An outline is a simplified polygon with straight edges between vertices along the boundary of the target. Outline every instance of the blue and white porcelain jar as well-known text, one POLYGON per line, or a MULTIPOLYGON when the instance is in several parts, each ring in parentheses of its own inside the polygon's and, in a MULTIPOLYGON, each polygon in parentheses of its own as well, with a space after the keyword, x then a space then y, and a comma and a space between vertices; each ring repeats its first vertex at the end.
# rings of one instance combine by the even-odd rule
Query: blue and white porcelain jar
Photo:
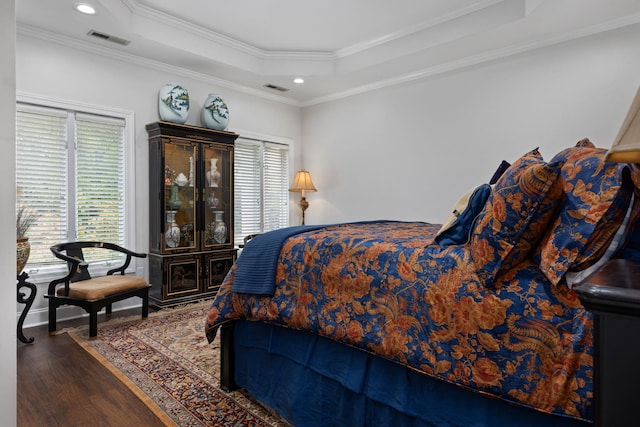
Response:
POLYGON ((223 99, 217 94, 209 94, 202 110, 202 124, 208 128, 218 130, 225 130, 227 127, 229 119, 229 112, 228 107, 223 99))
POLYGON ((189 98, 188 91, 180 85, 172 83, 168 83, 159 90, 159 115, 161 120, 181 124, 185 123, 187 120, 189 109, 189 98))

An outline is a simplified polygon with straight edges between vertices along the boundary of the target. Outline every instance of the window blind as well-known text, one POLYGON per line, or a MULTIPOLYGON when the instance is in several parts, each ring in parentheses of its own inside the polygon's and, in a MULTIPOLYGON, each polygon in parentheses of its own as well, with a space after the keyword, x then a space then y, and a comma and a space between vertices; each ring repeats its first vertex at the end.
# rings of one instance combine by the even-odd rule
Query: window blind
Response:
POLYGON ((263 231, 270 231, 282 228, 289 225, 289 206, 288 208, 289 194, 288 190, 289 182, 288 153, 288 146, 280 144, 270 143, 265 143, 263 147, 264 171, 263 169, 264 179, 263 185, 264 199, 264 207, 263 212, 264 222, 263 231))
POLYGON ((36 214, 37 220, 28 233, 31 248, 29 264, 34 265, 52 264, 56 261, 49 249, 50 246, 67 240, 68 230, 68 211, 67 207, 68 193, 67 184, 68 180, 67 147, 68 132, 67 115, 65 111, 50 110, 42 108, 23 108, 18 109, 16 119, 16 166, 17 204, 36 214))
POLYGON ((240 138, 236 141, 234 153, 234 181, 235 207, 234 224, 235 244, 240 246, 247 235, 266 232, 288 226, 289 222, 289 211, 288 207, 289 151, 288 145, 240 138))
POLYGON ((85 114, 76 114, 75 138, 76 148, 76 210, 77 240, 90 240, 112 242, 124 242, 124 120, 107 119, 100 117, 91 117, 85 114))
MULTIPOLYGON (((27 270, 60 263, 51 253, 49 247, 60 242, 79 240, 94 240, 107 241, 123 245, 125 209, 124 190, 124 166, 125 120, 18 103, 16 126, 16 164, 17 204, 25 207, 35 213, 37 220, 28 233, 31 249, 27 270)), ((86 256, 86 261, 97 261, 90 251, 86 256)))

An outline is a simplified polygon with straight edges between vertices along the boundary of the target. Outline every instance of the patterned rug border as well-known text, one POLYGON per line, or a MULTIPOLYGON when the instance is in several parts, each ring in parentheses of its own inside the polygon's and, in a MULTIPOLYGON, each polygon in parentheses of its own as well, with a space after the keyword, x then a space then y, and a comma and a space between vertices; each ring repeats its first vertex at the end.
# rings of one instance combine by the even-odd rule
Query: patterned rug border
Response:
POLYGON ((138 315, 111 319, 98 323, 98 337, 88 338, 88 325, 65 329, 58 332, 67 334, 119 380, 167 426, 249 425, 290 426, 285 421, 241 391, 226 393, 219 388, 219 375, 211 363, 216 363, 219 371, 219 356, 216 352, 212 359, 200 350, 204 348, 219 351, 219 339, 209 345, 200 330, 195 335, 196 319, 201 319, 202 329, 210 301, 203 300, 189 304, 166 308, 149 314, 149 318, 143 319, 138 315), (209 412, 200 412, 202 407, 189 405, 177 399, 173 388, 166 389, 166 382, 154 380, 157 370, 148 370, 148 365, 138 365, 134 356, 148 353, 135 353, 142 348, 153 352, 165 366, 175 366, 176 372, 196 379, 197 385, 190 389, 190 393, 196 393, 197 398, 207 402, 209 412), (219 404, 226 405, 226 409, 234 407, 231 419, 242 420, 232 424, 218 412, 219 404), (164 335, 172 330, 170 325, 178 325, 177 334, 164 335), (188 314, 200 311, 197 318, 188 314), (192 355, 190 349, 194 343, 196 347, 192 355), (198 337, 198 343, 194 342, 194 336, 198 337), (129 342, 136 345, 128 348, 129 342), (127 350, 122 349, 123 341, 127 350), (109 339, 117 339, 113 344, 109 339), (164 322, 165 318, 172 320, 164 322), (240 418, 234 418, 236 413, 240 418))

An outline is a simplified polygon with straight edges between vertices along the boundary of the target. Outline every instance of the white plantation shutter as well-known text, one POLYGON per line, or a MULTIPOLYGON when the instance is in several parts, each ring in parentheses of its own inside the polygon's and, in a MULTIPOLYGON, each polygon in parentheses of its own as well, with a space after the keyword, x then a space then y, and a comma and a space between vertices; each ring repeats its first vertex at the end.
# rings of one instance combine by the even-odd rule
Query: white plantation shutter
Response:
POLYGON ((234 204, 235 214, 234 223, 235 245, 241 245, 246 235, 260 233, 285 227, 289 225, 288 190, 289 168, 289 146, 285 144, 259 141, 244 138, 240 138, 236 141, 234 155, 234 204))
MULTIPOLYGON (((88 240, 99 240, 124 245, 125 208, 124 203, 125 174, 124 170, 125 120, 18 103, 17 108, 16 135, 17 151, 16 158, 17 206, 25 206, 36 214, 37 220, 28 233, 31 251, 26 271, 35 270, 61 262, 50 253, 50 245, 67 241, 88 240)), ((97 261, 90 251, 86 256, 87 261, 97 261)))

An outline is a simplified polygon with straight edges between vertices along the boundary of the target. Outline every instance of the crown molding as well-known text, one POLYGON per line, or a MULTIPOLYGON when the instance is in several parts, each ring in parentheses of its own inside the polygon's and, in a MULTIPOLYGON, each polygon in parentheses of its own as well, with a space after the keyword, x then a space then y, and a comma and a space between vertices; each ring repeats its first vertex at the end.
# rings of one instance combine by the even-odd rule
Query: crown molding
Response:
MULTIPOLYGON (((335 59, 339 59, 356 54, 412 35, 451 21, 461 17, 478 11, 502 2, 505 0, 482 0, 470 6, 463 8, 442 16, 436 19, 431 20, 412 26, 403 29, 399 31, 382 36, 375 39, 352 45, 338 50, 334 52, 335 59)), ((528 0, 518 0, 526 2, 528 0)))
POLYGON ((462 59, 441 64, 391 78, 360 86, 344 91, 308 100, 301 103, 302 107, 311 106, 341 99, 418 80, 425 79, 459 70, 480 64, 539 49, 613 30, 640 23, 640 13, 638 13, 573 31, 557 36, 525 43, 518 44, 466 57, 462 59))
POLYGON ((284 75, 332 76, 339 69, 347 72, 374 66, 379 62, 379 58, 389 58, 389 54, 403 54, 403 49, 397 50, 399 44, 406 40, 411 50, 420 50, 471 34, 477 31, 523 18, 528 10, 532 10, 542 0, 478 0, 466 7, 381 37, 353 45, 333 52, 321 51, 297 51, 265 50, 241 41, 143 4, 138 0, 120 0, 131 15, 131 31, 141 37, 146 37, 167 45, 188 50, 192 53, 205 57, 212 52, 216 52, 221 62, 255 74, 284 75), (191 43, 176 45, 178 39, 190 40, 191 43))
POLYGON ((35 38, 55 43, 64 46, 124 62, 134 64, 154 70, 161 69, 171 73, 218 86, 231 89, 239 92, 281 103, 298 107, 301 105, 298 101, 292 99, 262 91, 202 73, 197 72, 170 64, 119 51, 55 33, 18 23, 16 30, 18 34, 35 38))
POLYGON ((180 31, 189 32, 196 36, 252 56, 262 60, 267 59, 271 60, 278 59, 295 60, 306 61, 304 60, 324 61, 336 59, 333 52, 265 50, 252 45, 224 35, 180 18, 172 16, 166 13, 139 3, 135 0, 121 0, 133 14, 161 23, 164 26, 170 26, 180 31))
MULTIPOLYGON (((324 96, 318 97, 302 102, 235 83, 209 75, 112 49, 102 46, 22 24, 17 23, 16 28, 17 33, 103 56, 153 69, 161 68, 177 75, 183 76, 265 99, 297 107, 305 107, 332 101, 421 79, 425 79, 455 71, 483 63, 534 50, 640 23, 640 13, 637 13, 544 39, 522 43, 473 55, 457 60, 425 68, 388 79, 381 80, 324 96)), ((306 61, 325 63, 331 58, 334 63, 340 54, 321 52, 269 52, 257 50, 261 58, 276 61, 284 61, 302 58, 306 61)), ((139 7, 134 0, 122 0, 129 6, 139 7)), ((481 2, 487 7, 499 1, 493 0, 481 2)), ((256 54, 255 48, 245 44, 252 52, 256 54)), ((237 42, 227 38, 233 47, 237 42)), ((207 36, 211 36, 211 32, 202 29, 207 36)))

